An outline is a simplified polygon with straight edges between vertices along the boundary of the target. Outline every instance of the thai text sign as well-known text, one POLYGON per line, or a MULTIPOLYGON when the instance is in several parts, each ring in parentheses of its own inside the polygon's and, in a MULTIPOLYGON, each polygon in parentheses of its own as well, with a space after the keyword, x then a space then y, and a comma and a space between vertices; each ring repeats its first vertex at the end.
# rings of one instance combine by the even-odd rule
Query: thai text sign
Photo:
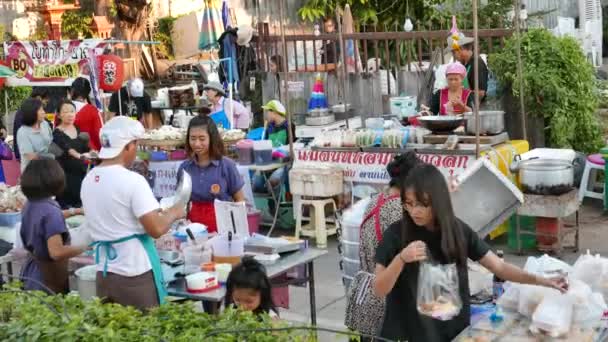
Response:
POLYGON ((100 40, 93 40, 51 41, 35 41, 27 42, 23 41, 9 42, 4 42, 4 49, 8 66, 16 72, 15 76, 8 78, 8 86, 70 86, 74 79, 80 76, 87 76, 91 73, 88 60, 90 49, 94 49, 97 54, 101 54, 106 43, 100 40))
MULTIPOLYGON (((343 169, 345 181, 368 183, 387 183, 391 180, 385 167, 393 160, 395 154, 386 152, 367 152, 333 151, 319 151, 307 149, 300 149, 295 152, 295 165, 309 165, 320 164, 333 165, 343 169)), ((446 176, 456 176, 463 172, 475 159, 475 155, 426 154, 422 153, 417 156, 424 162, 434 165, 446 176)))

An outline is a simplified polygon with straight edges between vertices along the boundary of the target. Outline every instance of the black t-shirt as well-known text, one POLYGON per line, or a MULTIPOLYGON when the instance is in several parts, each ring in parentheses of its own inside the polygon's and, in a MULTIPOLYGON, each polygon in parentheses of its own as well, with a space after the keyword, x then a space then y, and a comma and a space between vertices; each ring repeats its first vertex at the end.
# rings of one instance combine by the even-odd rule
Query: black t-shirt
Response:
MULTIPOLYGON (((416 304, 416 299, 419 263, 411 263, 405 265, 391 292, 387 295, 385 316, 381 333, 382 337, 397 341, 424 342, 437 342, 450 341, 470 324, 470 295, 466 265, 459 268, 459 292, 464 306, 458 316, 448 321, 441 321, 419 314, 416 304)), ((390 226, 386 231, 376 253, 376 262, 387 267, 401 250, 411 242, 418 240, 425 242, 433 260, 446 264, 446 259, 441 250, 441 244, 440 233, 430 231, 422 227, 415 227, 412 235, 407 237, 407 243, 401 243, 401 221, 390 226)), ((477 236, 468 225, 459 220, 460 228, 463 232, 467 251, 467 256, 474 261, 481 259, 490 249, 488 245, 477 236)))
MULTIPOLYGON (((479 77, 479 90, 487 92, 488 84, 488 78, 489 72, 486 64, 480 56, 478 60, 479 67, 478 65, 479 77)), ((474 90, 475 75, 474 68, 474 61, 472 57, 465 67, 467 68, 467 76, 469 84, 469 89, 474 90)))
POLYGON ((133 116, 137 117, 137 119, 141 119, 142 115, 145 113, 151 113, 152 109, 151 103, 151 99, 145 92, 143 97, 130 97, 126 88, 124 86, 121 90, 121 97, 122 107, 119 106, 118 95, 118 91, 112 94, 108 108, 109 112, 117 113, 118 115, 133 116))

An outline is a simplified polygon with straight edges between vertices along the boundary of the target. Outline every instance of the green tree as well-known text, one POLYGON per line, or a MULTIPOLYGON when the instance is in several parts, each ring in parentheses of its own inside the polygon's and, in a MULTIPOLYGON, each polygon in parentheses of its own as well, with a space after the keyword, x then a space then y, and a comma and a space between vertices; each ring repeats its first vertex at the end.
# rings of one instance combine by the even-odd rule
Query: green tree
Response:
POLYGON ((90 38, 92 37, 91 25, 93 20, 92 12, 80 10, 75 11, 67 11, 63 13, 62 18, 62 37, 69 39, 90 38))
POLYGON ((561 38, 544 29, 533 29, 521 35, 521 52, 523 67, 523 73, 521 81, 517 74, 516 35, 507 40, 503 49, 499 52, 490 56, 489 63, 501 83, 511 89, 516 97, 523 96, 527 114, 543 117, 549 128, 549 139, 550 145, 561 148, 572 148, 578 151, 595 152, 603 145, 597 112, 598 104, 598 93, 596 89, 595 70, 583 54, 578 42, 570 37, 561 38), (519 94, 520 84, 523 80, 524 94, 519 94))
MULTIPOLYGON (((400 30, 408 14, 418 29, 421 25, 425 29, 445 29, 449 27, 452 15, 457 15, 459 28, 472 28, 471 0, 309 0, 299 10, 299 15, 303 20, 314 21, 329 15, 334 15, 337 7, 342 8, 348 3, 358 24, 373 25, 386 25, 390 30, 396 25, 400 30)), ((480 27, 489 28, 495 28, 503 25, 506 13, 511 9, 512 0, 490 0, 487 5, 482 7, 479 12, 480 27)))

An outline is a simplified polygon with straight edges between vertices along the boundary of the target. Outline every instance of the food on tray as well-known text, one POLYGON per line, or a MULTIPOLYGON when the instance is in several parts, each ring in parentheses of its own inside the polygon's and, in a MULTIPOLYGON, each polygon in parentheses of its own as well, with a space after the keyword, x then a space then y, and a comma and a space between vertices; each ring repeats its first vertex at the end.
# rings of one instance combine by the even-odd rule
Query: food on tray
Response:
POLYGON ((459 312, 459 308, 453 303, 445 297, 440 296, 435 300, 430 302, 419 304, 419 311, 424 314, 430 316, 437 318, 453 317, 455 315, 459 312))
POLYGON ((185 139, 185 130, 166 125, 158 129, 150 130, 145 132, 142 139, 149 140, 181 140, 185 139))
POLYGON ((26 202, 26 198, 21 191, 19 186, 10 187, 3 183, 0 183, 0 213, 11 213, 20 212, 26 202))
POLYGON ((239 129, 233 129, 229 130, 224 130, 220 133, 222 137, 223 140, 233 141, 234 140, 241 140, 245 138, 246 136, 245 132, 239 129))

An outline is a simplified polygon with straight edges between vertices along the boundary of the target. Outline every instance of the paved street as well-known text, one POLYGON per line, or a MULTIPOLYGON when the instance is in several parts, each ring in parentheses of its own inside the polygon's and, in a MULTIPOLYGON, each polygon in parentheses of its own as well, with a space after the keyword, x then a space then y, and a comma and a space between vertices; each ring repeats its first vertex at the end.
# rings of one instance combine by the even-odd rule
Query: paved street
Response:
MULTIPOLYGON (((346 301, 344 288, 342 284, 339 266, 339 256, 337 248, 337 240, 331 237, 328 248, 329 254, 324 256, 315 263, 315 272, 318 326, 331 329, 346 330, 343 324, 346 301)), ((580 216, 581 229, 580 254, 588 249, 592 252, 608 256, 608 216, 602 215, 600 201, 586 201, 580 216)), ((309 293, 307 288, 290 287, 290 310, 281 310, 281 318, 294 322, 310 323, 309 293)), ((529 255, 541 255, 538 251, 524 256, 518 256, 507 249, 506 236, 491 242, 494 249, 502 249, 506 252, 505 259, 522 267, 529 255)), ((348 338, 337 336, 333 333, 320 333, 320 341, 344 341, 348 338)), ((577 259, 578 255, 568 251, 563 254, 563 260, 571 264, 577 259)))

